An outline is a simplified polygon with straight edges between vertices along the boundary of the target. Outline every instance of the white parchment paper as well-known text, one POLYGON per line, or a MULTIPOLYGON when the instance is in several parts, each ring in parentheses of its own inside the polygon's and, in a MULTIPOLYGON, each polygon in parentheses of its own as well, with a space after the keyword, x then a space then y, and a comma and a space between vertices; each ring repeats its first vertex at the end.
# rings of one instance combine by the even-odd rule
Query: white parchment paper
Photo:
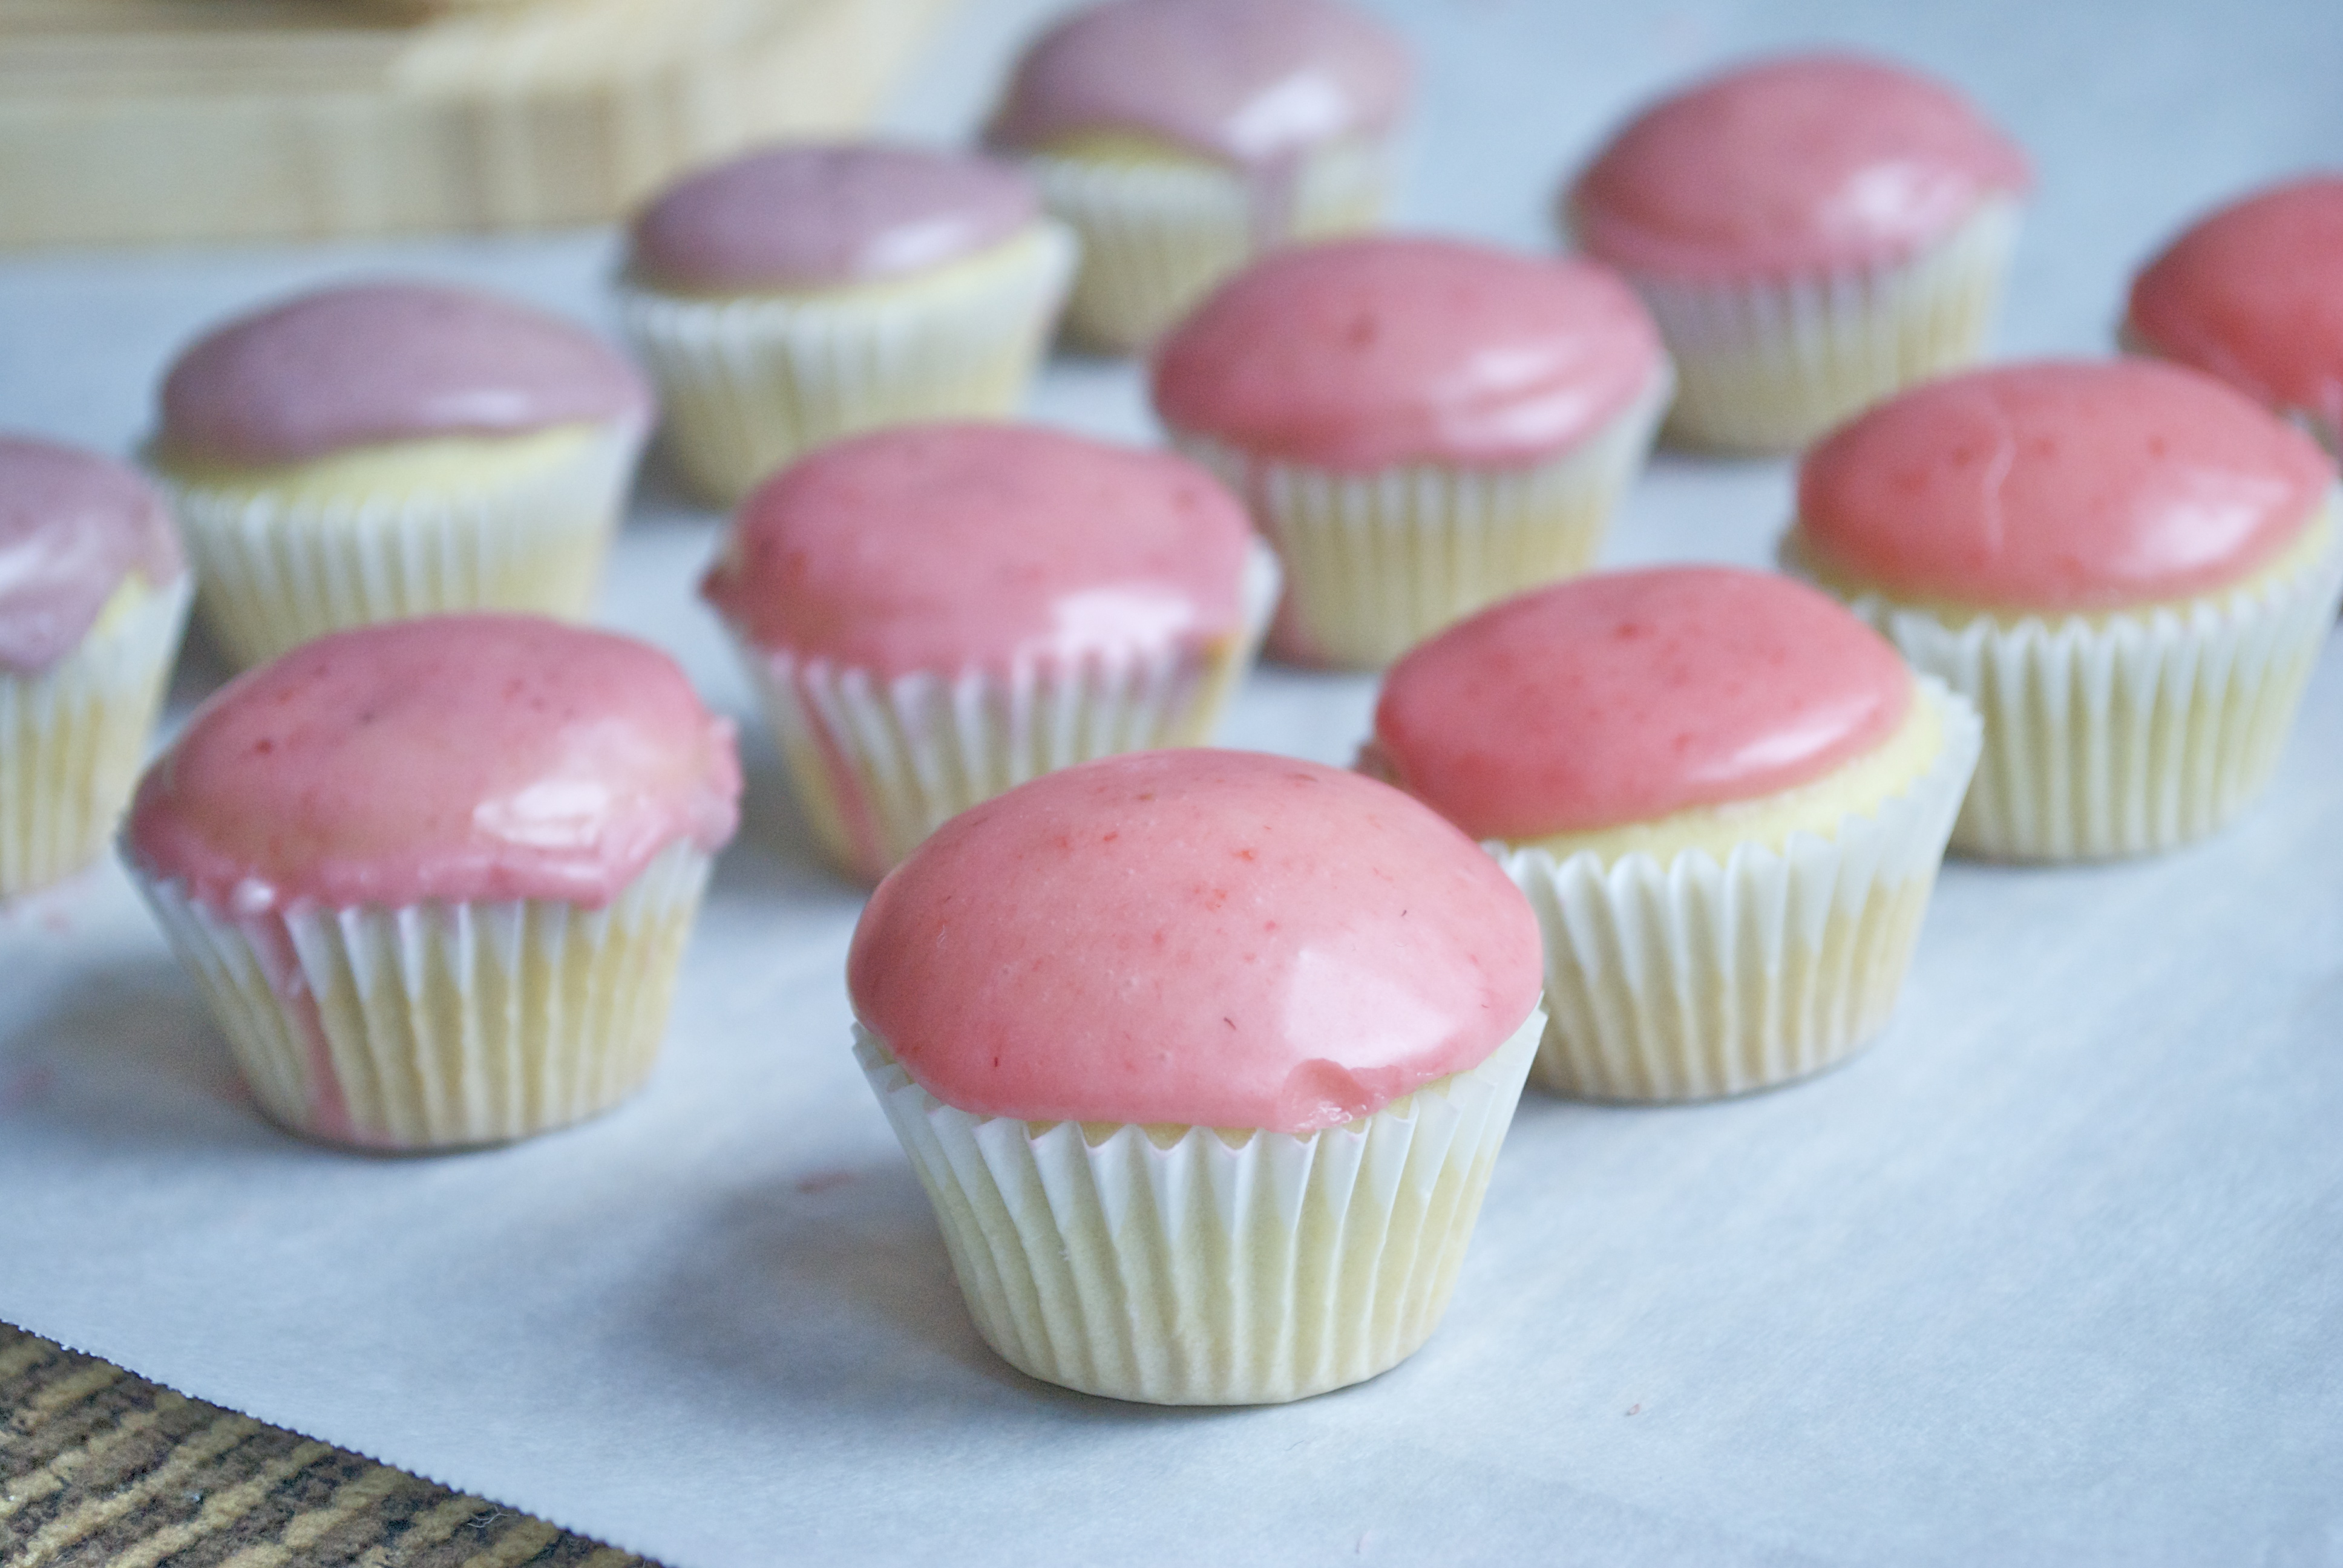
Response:
MULTIPOLYGON (((2075 870, 1948 869, 1896 1022, 1869 1055, 1810 1084, 1729 1104, 1646 1111, 1525 1101, 1445 1326, 1419 1357, 1373 1384, 1282 1410, 1194 1412, 1129 1408, 1037 1386, 1000 1365, 971 1332, 923 1199, 849 1056, 840 961, 860 895, 821 871, 753 723, 747 814, 693 946, 666 1060, 643 1098, 598 1123, 509 1150, 438 1159, 362 1159, 307 1146, 266 1126, 128 885, 109 867, 0 919, 0 1315, 179 1387, 691 1568, 774 1563, 1323 1562, 2343 1563, 2343 651, 2330 651, 2272 795, 2218 841, 2150 863, 2075 870)), ((1837 41, 1899 54, 1960 81, 2036 151, 2042 177, 2002 340, 2014 352, 2102 350, 2129 269, 2188 215, 2238 187, 2343 155, 2343 17, 2332 2, 1895 5, 1392 0, 1426 68, 1409 216, 1419 224, 1540 246, 1552 185, 1625 108, 1662 83, 1747 50, 1837 41)), ((394 267, 474 279, 608 323, 608 235, 483 242, 19 258, 0 265, 0 423, 127 450, 169 351, 206 320, 299 284, 394 267)), ((654 473, 620 547, 602 618, 674 650, 714 699, 747 718, 749 695, 690 593, 716 522, 675 502, 654 473)), ((1789 500, 1785 467, 1664 459, 1633 498, 1608 558, 1766 558, 1789 500)), ((908 132, 954 135, 979 115, 1003 57, 1044 4, 973 0, 895 111, 908 132)), ((1363 730, 1372 683, 1269 670, 1247 691, 1225 739, 1342 762, 1363 730)), ((1137 376, 1125 365, 1062 361, 1036 397, 1039 416, 1114 435, 1148 432, 1137 376)), ((198 653, 181 678, 180 709, 219 678, 198 653)))

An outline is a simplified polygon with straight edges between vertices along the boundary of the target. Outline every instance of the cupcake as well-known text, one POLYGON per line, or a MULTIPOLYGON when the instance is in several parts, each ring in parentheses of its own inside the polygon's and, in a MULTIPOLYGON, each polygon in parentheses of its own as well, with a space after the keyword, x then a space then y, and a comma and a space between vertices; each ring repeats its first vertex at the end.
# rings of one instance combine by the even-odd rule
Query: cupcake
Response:
POLYGON ((1084 254, 1068 318, 1079 337, 1109 351, 1141 348, 1178 320, 1218 281, 1274 245, 1370 228, 1379 217, 1392 182, 1394 135, 1409 104, 1412 70, 1405 45, 1376 22, 1335 0, 1110 0, 1081 10, 1042 35, 1025 54, 987 133, 992 146, 1024 158, 1050 208, 1079 231, 1084 254))
POLYGON ((1016 411, 1064 299, 1076 261, 1071 232, 1042 214, 1032 182, 1012 166, 980 156, 864 143, 765 148, 686 177, 667 190, 635 219, 621 305, 628 334, 660 386, 668 447, 686 479, 710 500, 728 507, 799 452, 842 435, 918 419, 1006 416, 1016 411))
POLYGON ((1413 236, 1359 238, 1300 248, 1262 261, 1219 289, 1162 343, 1151 373, 1155 410, 1181 445, 1239 490, 1284 564, 1289 587, 1271 642, 1279 656, 1303 664, 1379 668, 1427 635, 1495 599, 1587 568, 1618 499, 1643 464, 1673 383, 1655 328, 1630 289, 1594 264, 1519 256, 1455 241, 1413 236))
POLYGON ((2016 365, 1946 378, 1899 397, 1832 436, 1805 458, 1786 558, 1888 636, 1913 664, 1969 696, 1984 715, 1984 757, 1952 839, 1956 850, 2001 859, 2062 860, 2134 855, 2172 848, 2222 826, 2268 780, 2343 588, 2332 464, 2308 437, 2208 377, 2147 360, 2016 365))
POLYGON ((1621 269, 1652 307, 1682 377, 1668 436, 1693 446, 1759 453, 1792 451, 1883 396, 1977 357, 1994 316, 2029 175, 2025 155, 1948 87, 1897 66, 1822 54, 1779 60, 1732 71, 1655 105, 1622 129, 1564 195, 1563 222, 1584 253, 1621 269))
POLYGON ((1493 863, 1431 812, 1374 781, 1305 762, 1242 752, 1193 750, 1120 757, 1053 774, 977 807, 944 827, 880 885, 860 919, 848 959, 858 1057, 930 1198, 976 1327, 1001 1357, 1030 1375, 1093 1394, 1172 1404, 1267 1403, 1300 1398, 1373 1377, 1419 1349, 1441 1320, 1542 1026, 1536 921, 1493 863))
POLYGON ((0 900, 50 885, 101 857, 129 797, 181 634, 193 588, 163 500, 136 473, 109 459, 47 441, 0 435, 0 900))
POLYGON ((1883 638, 1825 596, 1785 578, 1723 567, 1682 567, 1591 576, 1506 600, 1413 650, 1389 672, 1362 762, 1487 844, 1531 900, 1544 932, 1548 1022, 1534 1071, 1547 1089, 1604 1101, 1689 1101, 1728 1095, 1797 1079, 1846 1058, 1885 1025, 1908 964, 1951 825, 1978 753, 1978 722, 1968 701, 1908 668, 1883 638))
POLYGON ((741 509, 701 592, 725 620, 761 694, 803 813, 830 857, 853 874, 874 881, 948 817, 1040 774, 1118 751, 1202 744, 1250 662, 1276 593, 1275 562, 1252 541, 1242 507, 1207 474, 1172 455, 1126 448, 1035 427, 970 424, 904 427, 839 442, 803 459, 760 487, 741 509))
POLYGON ((393 282, 328 287, 231 321, 201 338, 177 358, 165 381, 151 463, 174 500, 199 580, 198 608, 221 650, 247 666, 330 630, 407 617, 477 608, 534 611, 574 619, 586 615, 652 412, 649 390, 629 365, 582 329, 511 301, 449 286, 393 282))
POLYGON ((376 1150, 424 1151, 518 1139, 596 1115, 635 1091, 653 1065, 687 935, 714 853, 732 834, 739 779, 729 722, 705 711, 673 661, 636 640, 533 618, 479 615, 415 619, 326 636, 236 679, 209 699, 138 785, 124 849, 173 946, 202 991, 264 1111, 297 1133, 376 1150))
POLYGON ((2190 228, 2144 269, 2133 284, 2123 334, 2127 348, 2185 365, 2217 377, 2265 406, 2305 426, 2333 452, 2343 452, 2343 176, 2313 176, 2259 193, 2215 213, 2190 228))

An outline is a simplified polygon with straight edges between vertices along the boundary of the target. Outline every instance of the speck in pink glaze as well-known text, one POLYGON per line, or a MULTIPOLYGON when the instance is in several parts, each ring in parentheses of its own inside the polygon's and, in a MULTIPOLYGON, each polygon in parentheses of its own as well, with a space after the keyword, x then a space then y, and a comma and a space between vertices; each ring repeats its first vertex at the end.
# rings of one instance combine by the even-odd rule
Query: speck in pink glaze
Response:
POLYGON ((46 669, 80 645, 113 593, 133 571, 152 587, 176 581, 186 567, 167 507, 143 477, 123 464, 80 449, 36 438, 0 435, 0 668, 26 675, 46 669))
POLYGON ((1389 130, 1405 112, 1413 72, 1405 46, 1379 23, 1337 0, 1110 0, 1083 9, 1047 32, 1024 54, 988 134, 1001 146, 1032 149, 1075 132, 1137 132, 1235 166, 1274 163, 1329 141, 1389 130))
POLYGON ((1032 1120, 1179 1124, 1307 1133, 1370 1113, 1433 1080, 1478 1065, 1527 1020, 1541 993, 1542 950, 1534 914, 1491 859, 1426 809, 1381 783, 1311 763, 1245 752, 1185 749, 1123 755, 1048 775, 953 818, 879 886, 864 913, 849 955, 849 984, 857 1014, 929 1093, 969 1113, 1032 1120))
POLYGON ((276 910, 545 899, 603 907, 668 847, 687 839, 713 853, 734 831, 740 781, 730 721, 705 710, 680 669, 662 652, 628 638, 529 617, 468 614, 379 624, 323 637, 234 680, 206 703, 141 781, 125 838, 128 850, 153 876, 181 880, 198 901, 241 917, 276 910))
POLYGON ((2189 229, 2140 274, 2131 291, 2127 326, 2153 353, 2213 374, 2273 409, 2307 413, 2337 442, 2343 442, 2343 175, 2310 177, 2262 192, 2217 212, 2189 229))
POLYGON ((1394 781, 1477 839, 1521 841, 1658 819, 1686 809, 1759 798, 1811 782, 1886 741, 1903 722, 1913 692, 1910 674, 1893 648, 1845 608, 1810 588, 1775 575, 1724 567, 1678 567, 1591 575, 1514 597, 1447 629, 1404 656, 1388 673, 1374 719, 1376 760, 1394 781))
POLYGON ((1902 67, 1846 55, 1813 54, 1736 69, 1661 101, 1620 131, 1567 194, 1568 225, 1584 251, 1633 274, 1697 282, 1805 274, 1899 262, 1947 235, 1995 196, 2023 195, 2031 184, 2025 155, 1950 87, 1902 67))
POLYGON ((814 288, 894 277, 936 267, 997 245, 1035 220, 1040 200, 1029 178, 1013 166, 978 156, 880 144, 783 146, 756 151, 692 174, 669 187, 634 221, 630 266, 645 281, 694 291, 814 288))
POLYGON ((330 286, 232 320, 196 341, 171 367, 162 390, 162 441, 166 451, 221 462, 263 464, 305 460, 368 445, 440 437, 508 435, 572 424, 649 421, 653 403, 647 384, 629 363, 583 328, 517 302, 466 288, 412 281, 330 286))
POLYGON ((1010 666, 1023 660, 1193 647, 1236 633, 1242 625, 1242 585, 1252 531, 1242 505, 1202 468, 1168 453, 1125 447, 1036 427, 970 423, 900 427, 831 444, 784 469, 749 498, 701 590, 740 636, 757 648, 887 675, 1010 666))
POLYGON ((2254 573, 2292 545, 2325 500, 2335 468, 2312 440, 2221 383, 2191 370, 2137 359, 2010 365, 1949 377, 1906 392, 1845 426, 1809 452, 1799 472, 1797 538, 1819 567, 1895 596, 2003 609, 2087 612, 2202 595, 2254 573))
POLYGON ((1657 330, 1633 292, 1609 270, 1592 263, 1527 256, 1458 241, 1419 236, 1366 236, 1273 253, 1223 285, 1161 345, 1152 369, 1152 392, 1157 413, 1174 431, 1216 438, 1252 455, 1355 473, 1420 461, 1487 467, 1523 466, 1564 452, 1599 431, 1650 388, 1664 362, 1657 330))

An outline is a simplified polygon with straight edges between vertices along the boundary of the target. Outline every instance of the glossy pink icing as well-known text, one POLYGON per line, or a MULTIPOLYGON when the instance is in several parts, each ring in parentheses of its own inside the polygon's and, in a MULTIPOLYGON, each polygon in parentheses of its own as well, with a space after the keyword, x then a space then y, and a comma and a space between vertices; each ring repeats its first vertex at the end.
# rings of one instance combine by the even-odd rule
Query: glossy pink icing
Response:
POLYGON ((1493 860, 1431 812, 1384 785, 1319 765, 1247 752, 1188 749, 1124 755, 1050 774, 953 818, 879 886, 863 915, 848 958, 855 1012, 925 1090, 963 1111, 1000 1117, 1313 1131, 1373 1111, 1434 1079, 1478 1065, 1527 1019, 1540 996, 1543 957, 1535 916, 1493 860))
POLYGON ((1078 12, 1043 35, 1024 55, 988 133, 995 145, 1031 149, 1070 134, 1090 131, 1136 131, 1232 165, 1273 163, 1329 141, 1389 130, 1406 111, 1412 66, 1404 45, 1378 22, 1335 0, 1108 0, 1078 12))
POLYGON ((2272 408, 2307 413, 2335 440, 2343 443, 2343 175, 2307 178, 2257 194, 2210 216, 2186 232, 2140 274, 2131 291, 2127 325, 2134 335, 2155 353, 2213 374, 2272 408))
POLYGON ((1157 414, 1176 431, 1215 437, 1254 455, 1356 473, 1423 461, 1485 466, 1525 465, 1571 447, 1603 428, 1650 387, 1664 361, 1656 328, 1631 289, 1607 269, 1591 263, 1520 256, 1477 245, 1423 236, 1367 236, 1275 252, 1222 286, 1159 347, 1151 386, 1157 414))
POLYGON ((341 286, 306 294, 226 323, 195 342, 172 366, 161 392, 164 447, 192 457, 253 465, 297 461, 368 445, 435 437, 511 434, 570 424, 612 421, 649 422, 653 403, 647 384, 628 362, 582 328, 518 303, 466 288, 413 281, 341 286))
POLYGON ((686 176, 648 206, 633 223, 631 267, 647 281, 698 291, 809 288, 892 277, 938 266, 996 245, 1031 223, 1041 212, 1038 193, 1020 169, 974 155, 879 144, 781 146, 750 153, 686 176))
POLYGON ((733 833, 740 781, 730 721, 705 710, 679 668, 662 652, 628 638, 529 617, 468 614, 379 624, 323 637, 237 678, 209 699, 141 781, 125 838, 128 849, 153 875, 182 880, 197 900, 243 917, 276 909, 548 899, 597 908, 608 903, 662 850, 687 838, 712 853, 733 833))
POLYGON ((1885 742, 1904 721, 1914 683, 1896 649, 1845 608, 1815 590, 1779 576, 1725 567, 1676 567, 1591 575, 1514 597, 1451 628, 1405 655, 1389 672, 1375 714, 1375 761, 1393 780, 1476 838, 1519 841, 1662 819, 1685 809, 1758 798, 1810 782, 1885 742))
POLYGON ((1809 452, 1800 469, 1798 538, 1821 566, 1900 597, 2044 612, 2089 611, 2181 598, 2217 589, 2265 566, 2298 538, 2334 481, 2334 467, 2310 439, 2227 387, 2195 371, 2138 359, 2011 365, 1948 377, 1904 393, 1844 427, 1809 452))
POLYGON ((186 568, 166 505, 143 477, 123 464, 79 449, 36 438, 0 435, 0 668, 25 674, 46 669, 80 645, 115 590, 134 571, 153 587, 176 581, 186 568))
POLYGON ((1169 453, 1122 447, 1037 427, 969 423, 900 427, 831 444, 767 480, 745 503, 701 592, 747 641, 766 649, 891 675, 1202 644, 1239 630, 1250 526, 1241 504, 1204 470, 1169 453))
POLYGON ((1872 60, 1826 54, 1778 59, 1730 72, 1654 105, 1620 131, 1568 193, 1568 221, 1582 249, 1628 272, 1694 281, 1798 273, 1901 261, 1951 231, 1993 196, 2026 192, 2031 178, 2026 156, 1949 87, 1908 70, 1872 60))

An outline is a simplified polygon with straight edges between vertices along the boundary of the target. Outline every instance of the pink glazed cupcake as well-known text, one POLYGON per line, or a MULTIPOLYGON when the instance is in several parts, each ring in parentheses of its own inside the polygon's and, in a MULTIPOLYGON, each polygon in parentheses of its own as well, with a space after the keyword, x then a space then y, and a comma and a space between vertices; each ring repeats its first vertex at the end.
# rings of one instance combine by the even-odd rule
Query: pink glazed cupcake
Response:
POLYGON ((1545 938, 1549 1020, 1535 1073, 1555 1091, 1605 1101, 1709 1099, 1781 1082, 1842 1060, 1883 1028, 1900 987, 1954 818, 1978 753, 1978 721, 1968 703, 1932 678, 1916 678, 1885 639, 1823 595, 1782 577, 1726 568, 1684 567, 1592 575, 1508 600, 1450 629, 1401 659, 1387 678, 1361 766, 1406 789, 1495 851, 1538 912, 1545 938))
POLYGON ((2133 284, 2123 335, 2127 348, 2192 367, 2218 377, 2257 401, 2308 428, 2332 453, 2343 452, 2343 176, 2327 174, 2277 186, 2223 208, 2193 226, 2144 269, 2133 284))
POLYGON ((1784 554, 1894 640, 1916 667, 1969 696, 1984 715, 1984 755, 1952 841, 1957 850, 2001 859, 2061 860, 2150 853, 2203 836, 2230 819, 2270 778, 2343 588, 2333 464, 2308 437, 2217 381, 2191 370, 2138 360, 2013 365, 1945 378, 1900 396, 1838 431, 1807 454, 1799 477, 1797 518, 1784 554))
POLYGON ((209 1003, 264 1111, 290 1130, 329 1141, 380 1150, 437 1150, 518 1138, 594 1116, 633 1092, 651 1070, 688 933, 713 854, 733 833, 739 779, 729 721, 708 714, 672 660, 634 639, 527 617, 431 617, 328 636, 242 677, 207 700, 139 785, 124 849, 178 955, 209 1003))
POLYGON ((103 855, 135 783, 185 621, 194 587, 163 499, 137 473, 108 458, 45 440, 0 435, 0 900, 56 882, 103 855))
POLYGON ((1503 596, 1584 569, 1595 555, 1617 500, 1641 467, 1674 382, 1654 327, 1631 291, 1606 269, 1443 239, 1393 236, 1341 241, 1288 251, 1258 264, 1224 286, 1162 343, 1151 370, 1154 408, 1179 443, 1241 492, 1287 570, 1287 595, 1271 639, 1274 652, 1295 662, 1377 668, 1442 627, 1503 596))
POLYGON ((1668 435, 1692 445, 1752 452, 1788 452, 1898 387, 1976 358, 1994 316, 2030 175, 2025 155, 1949 87, 1900 66, 1838 55, 1784 58, 1731 71, 1664 100, 1629 122, 1564 194, 1562 222, 1584 252, 1624 272, 1653 309, 1682 377, 1668 435))
POLYGON ((1252 658, 1276 594, 1276 563, 1252 538, 1242 507, 1207 473, 1181 458, 1031 427, 974 424, 910 426, 834 443, 763 485, 742 508, 701 591, 730 628, 762 696, 804 814, 833 859, 855 875, 875 880, 950 816, 1041 773, 1114 752, 1203 743, 1252 658))
POLYGON ((1033 1377, 1114 1398, 1187 1405, 1292 1401, 1374 1376, 1415 1352, 1442 1316, 1541 1028, 1537 922, 1494 863, 1434 814, 1380 783, 1306 762, 1242 752, 1190 750, 1121 757, 1055 773, 979 806, 942 828, 878 888, 857 930, 848 962, 859 1058, 930 1197, 977 1328, 1004 1358, 1033 1377))

